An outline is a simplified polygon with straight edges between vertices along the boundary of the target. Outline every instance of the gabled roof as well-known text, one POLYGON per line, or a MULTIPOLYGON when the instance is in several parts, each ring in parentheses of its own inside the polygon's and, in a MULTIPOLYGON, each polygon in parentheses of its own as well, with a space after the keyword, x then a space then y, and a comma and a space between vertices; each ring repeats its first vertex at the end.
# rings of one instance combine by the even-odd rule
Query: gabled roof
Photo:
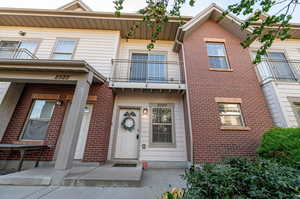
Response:
POLYGON ((93 10, 80 0, 75 0, 63 6, 58 8, 58 10, 73 11, 91 11, 93 10))
MULTIPOLYGON (((239 37, 239 38, 244 39, 246 38, 247 34, 251 32, 251 28, 247 29, 248 30, 242 31, 240 30, 240 26, 242 22, 240 19, 230 14, 226 15, 223 19, 221 19, 222 15, 225 10, 224 10, 220 7, 214 3, 202 11, 182 26, 178 28, 176 36, 176 40, 182 42, 185 36, 186 36, 196 29, 208 20, 212 20, 216 22, 220 25, 225 29, 239 37)), ((174 51, 178 51, 179 47, 177 43, 174 46, 174 51)))

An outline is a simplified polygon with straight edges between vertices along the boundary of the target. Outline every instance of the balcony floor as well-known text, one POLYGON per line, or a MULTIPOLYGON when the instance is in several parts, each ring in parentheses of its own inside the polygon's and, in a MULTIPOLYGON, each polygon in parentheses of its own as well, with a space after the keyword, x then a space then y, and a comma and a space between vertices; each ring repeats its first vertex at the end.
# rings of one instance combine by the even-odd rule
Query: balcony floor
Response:
POLYGON ((186 90, 186 86, 185 84, 171 83, 151 83, 133 82, 110 82, 109 86, 112 88, 116 88, 131 89, 145 89, 162 90, 186 90))

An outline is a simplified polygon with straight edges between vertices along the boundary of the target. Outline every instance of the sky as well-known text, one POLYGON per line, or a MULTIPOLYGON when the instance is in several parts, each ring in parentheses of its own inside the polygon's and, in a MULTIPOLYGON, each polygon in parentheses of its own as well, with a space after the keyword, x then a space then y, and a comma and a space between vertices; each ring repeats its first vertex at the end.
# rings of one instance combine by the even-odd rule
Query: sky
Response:
MULTIPOLYGON (((52 9, 55 9, 72 1, 73 0, 0 0, 0 7, 28 8, 52 9)), ((196 0, 195 7, 185 6, 182 11, 182 15, 187 16, 194 16, 202 10, 207 7, 212 3, 215 3, 225 9, 229 5, 238 2, 238 0, 196 0)), ((95 11, 99 11, 114 12, 114 7, 113 0, 81 0, 86 4, 95 11)), ((123 12, 135 12, 140 9, 144 7, 146 0, 125 0, 123 12)), ((300 23, 300 4, 294 13, 292 22, 300 23)), ((273 11, 273 13, 276 12, 276 7, 273 11)))

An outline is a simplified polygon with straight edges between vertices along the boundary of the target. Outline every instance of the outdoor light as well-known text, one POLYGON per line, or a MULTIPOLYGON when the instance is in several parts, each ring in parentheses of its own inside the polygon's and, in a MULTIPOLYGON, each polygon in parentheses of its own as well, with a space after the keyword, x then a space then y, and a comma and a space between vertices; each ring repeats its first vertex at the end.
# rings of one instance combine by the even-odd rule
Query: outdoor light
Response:
POLYGON ((61 106, 63 103, 63 101, 58 100, 57 102, 56 100, 56 105, 57 105, 61 106))
POLYGON ((147 115, 148 113, 148 108, 144 108, 143 111, 143 115, 147 115))
POLYGON ((21 36, 25 36, 26 34, 27 33, 23 31, 19 31, 19 35, 21 36))

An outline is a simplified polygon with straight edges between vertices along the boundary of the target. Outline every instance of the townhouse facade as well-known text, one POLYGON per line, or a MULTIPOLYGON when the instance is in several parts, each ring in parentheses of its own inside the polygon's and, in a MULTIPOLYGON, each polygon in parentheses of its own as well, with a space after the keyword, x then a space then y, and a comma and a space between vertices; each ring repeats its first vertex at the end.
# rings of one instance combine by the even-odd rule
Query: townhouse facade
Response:
MULTIPOLYGON (((0 134, 1 144, 46 145, 48 148, 42 152, 42 161, 46 164, 53 164, 56 169, 70 169, 75 161, 86 163, 125 162, 135 161, 146 162, 149 167, 185 167, 190 163, 218 162, 227 156, 254 156, 262 133, 273 125, 269 111, 248 50, 243 50, 239 43, 245 38, 247 32, 238 31, 239 19, 229 15, 222 21, 218 20, 223 11, 215 3, 193 18, 187 17, 183 18, 187 23, 179 28, 179 19, 171 18, 152 51, 145 50, 151 31, 145 26, 141 27, 133 38, 129 39, 125 37, 128 30, 136 21, 142 21, 142 16, 135 14, 123 14, 120 18, 111 13, 94 12, 81 1, 74 1, 56 10, 18 9, 0 9, 0 82, 0 103, 0 134)), ((8 153, 0 152, 2 166, 19 158, 18 153, 8 153)), ((24 156, 28 163, 36 159, 40 150, 24 156)))

